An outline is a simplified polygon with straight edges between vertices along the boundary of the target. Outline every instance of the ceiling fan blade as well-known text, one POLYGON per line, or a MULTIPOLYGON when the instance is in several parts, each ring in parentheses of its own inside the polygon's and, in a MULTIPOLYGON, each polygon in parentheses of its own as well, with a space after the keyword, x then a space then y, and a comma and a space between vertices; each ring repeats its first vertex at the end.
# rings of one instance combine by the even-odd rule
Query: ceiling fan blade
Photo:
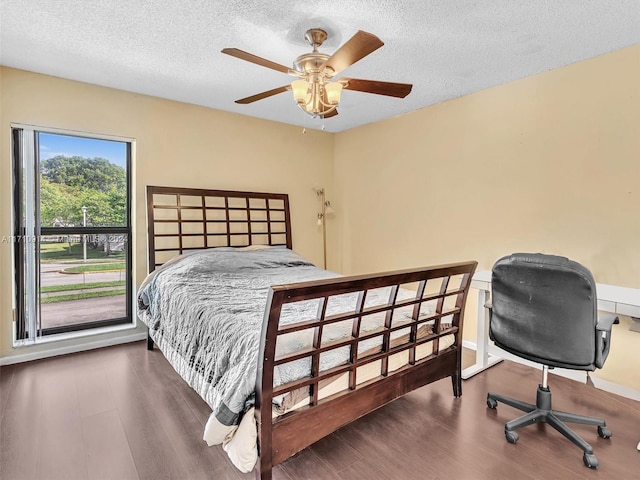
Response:
POLYGON ((369 80, 346 78, 341 78, 339 82, 348 82, 344 89, 389 96, 400 98, 406 97, 412 91, 412 84, 399 83, 369 80))
POLYGON ((289 85, 284 86, 280 87, 274 89, 262 92, 249 97, 243 98, 235 101, 235 103, 242 104, 248 104, 277 94, 282 93, 290 89, 289 85))
POLYGON ((288 74, 290 70, 290 68, 284 66, 274 62, 265 59, 239 49, 233 48, 224 48, 221 52, 226 54, 249 62, 288 74))
POLYGON ((335 109, 324 115, 323 116, 325 119, 333 117, 338 115, 338 113, 337 109, 335 109))
POLYGON ((370 33, 362 31, 359 31, 344 44, 330 57, 326 61, 320 68, 321 71, 324 68, 329 67, 333 69, 335 74, 345 69, 384 45, 384 43, 376 36, 370 33))

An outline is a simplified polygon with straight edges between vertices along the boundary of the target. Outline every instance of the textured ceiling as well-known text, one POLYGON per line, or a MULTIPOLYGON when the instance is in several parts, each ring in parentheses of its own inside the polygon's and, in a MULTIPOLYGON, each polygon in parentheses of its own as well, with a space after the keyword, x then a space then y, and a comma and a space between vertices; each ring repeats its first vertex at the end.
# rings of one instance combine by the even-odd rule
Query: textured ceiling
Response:
POLYGON ((386 45, 342 72, 343 76, 414 84, 413 90, 405 100, 345 90, 339 115, 324 121, 326 131, 336 132, 387 118, 446 100, 640 43, 640 0, 407 0, 277 1, 147 0, 0 0, 0 61, 2 65, 312 128, 323 128, 323 121, 302 113, 289 91, 248 105, 235 105, 234 100, 290 83, 293 77, 219 53, 222 48, 235 47, 287 66, 300 54, 311 51, 303 36, 307 28, 322 27, 330 34, 320 51, 330 54, 360 29, 376 34, 386 45))

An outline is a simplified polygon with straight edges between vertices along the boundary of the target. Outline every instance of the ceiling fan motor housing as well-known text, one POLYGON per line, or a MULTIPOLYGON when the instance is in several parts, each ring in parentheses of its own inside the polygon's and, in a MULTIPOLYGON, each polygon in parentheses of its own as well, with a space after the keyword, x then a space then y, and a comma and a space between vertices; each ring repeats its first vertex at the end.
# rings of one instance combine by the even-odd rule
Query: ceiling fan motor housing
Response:
MULTIPOLYGON (((298 72, 311 75, 320 73, 320 68, 326 61, 329 57, 329 55, 317 52, 312 52, 310 53, 302 54, 293 62, 294 69, 298 72)), ((324 75, 330 78, 333 76, 333 71, 330 67, 324 69, 324 75)))
POLYGON ((318 48, 327 39, 327 32, 318 28, 306 30, 305 38, 313 48, 312 52, 303 54, 296 58, 293 64, 295 70, 300 73, 308 75, 313 75, 322 74, 323 77, 329 79, 333 76, 334 72, 331 67, 325 67, 321 72, 321 67, 331 56, 318 52, 318 48))
POLYGON ((326 31, 322 29, 318 28, 314 28, 306 31, 305 38, 313 48, 315 52, 320 45, 327 39, 328 35, 326 31))

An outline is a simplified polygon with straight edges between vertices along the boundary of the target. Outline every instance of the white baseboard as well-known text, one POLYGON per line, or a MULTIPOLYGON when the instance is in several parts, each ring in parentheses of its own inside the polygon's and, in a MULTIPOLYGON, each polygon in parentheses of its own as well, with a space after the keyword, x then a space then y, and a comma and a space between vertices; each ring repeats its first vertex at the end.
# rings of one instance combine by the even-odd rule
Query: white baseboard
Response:
MULTIPOLYGON (((640 391, 590 375, 590 377, 595 387, 601 390, 628 398, 633 400, 640 401, 640 391)), ((526 365, 542 371, 542 365, 518 357, 498 348, 494 345, 490 344, 488 349, 489 353, 517 363, 526 365)), ((557 368, 554 368, 550 373, 574 380, 586 384, 587 372, 557 368)), ((463 347, 470 349, 475 351, 477 346, 475 342, 463 340, 463 347)))
POLYGON ((74 353, 127 343, 144 340, 148 337, 146 333, 137 333, 129 335, 106 339, 68 346, 44 350, 28 353, 3 357, 0 358, 0 366, 14 364, 53 357, 66 354, 74 353))
POLYGON ((597 377, 591 376, 591 380, 593 381, 595 387, 602 390, 622 396, 633 400, 640 401, 640 391, 635 390, 622 385, 617 384, 597 377))

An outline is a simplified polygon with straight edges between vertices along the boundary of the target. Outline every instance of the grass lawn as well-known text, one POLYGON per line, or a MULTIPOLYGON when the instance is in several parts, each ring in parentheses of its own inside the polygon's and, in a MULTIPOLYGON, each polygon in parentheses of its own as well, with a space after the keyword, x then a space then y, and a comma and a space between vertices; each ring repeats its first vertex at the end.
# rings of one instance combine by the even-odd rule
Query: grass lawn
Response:
POLYGON ((66 268, 62 271, 65 273, 84 273, 110 271, 114 271, 125 270, 125 263, 111 263, 107 264, 85 264, 66 268))
POLYGON ((124 295, 126 292, 125 288, 120 290, 113 290, 94 292, 84 292, 75 294, 61 295, 44 298, 41 298, 40 302, 41 304, 50 303, 55 303, 59 302, 102 297, 109 296, 124 295))
MULTIPOLYGON (((46 263, 65 262, 83 260, 83 247, 82 243, 72 243, 69 252, 69 243, 65 242, 60 242, 44 243, 40 243, 40 259, 42 263, 46 263)), ((125 252, 115 252, 108 256, 106 256, 102 248, 93 249, 87 246, 87 261, 114 262, 122 262, 125 258, 125 252)))
POLYGON ((85 283, 75 284, 71 284, 59 285, 47 286, 41 287, 41 293, 49 293, 66 291, 70 291, 90 289, 109 287, 121 286, 125 286, 126 281, 108 281, 104 282, 85 283))

